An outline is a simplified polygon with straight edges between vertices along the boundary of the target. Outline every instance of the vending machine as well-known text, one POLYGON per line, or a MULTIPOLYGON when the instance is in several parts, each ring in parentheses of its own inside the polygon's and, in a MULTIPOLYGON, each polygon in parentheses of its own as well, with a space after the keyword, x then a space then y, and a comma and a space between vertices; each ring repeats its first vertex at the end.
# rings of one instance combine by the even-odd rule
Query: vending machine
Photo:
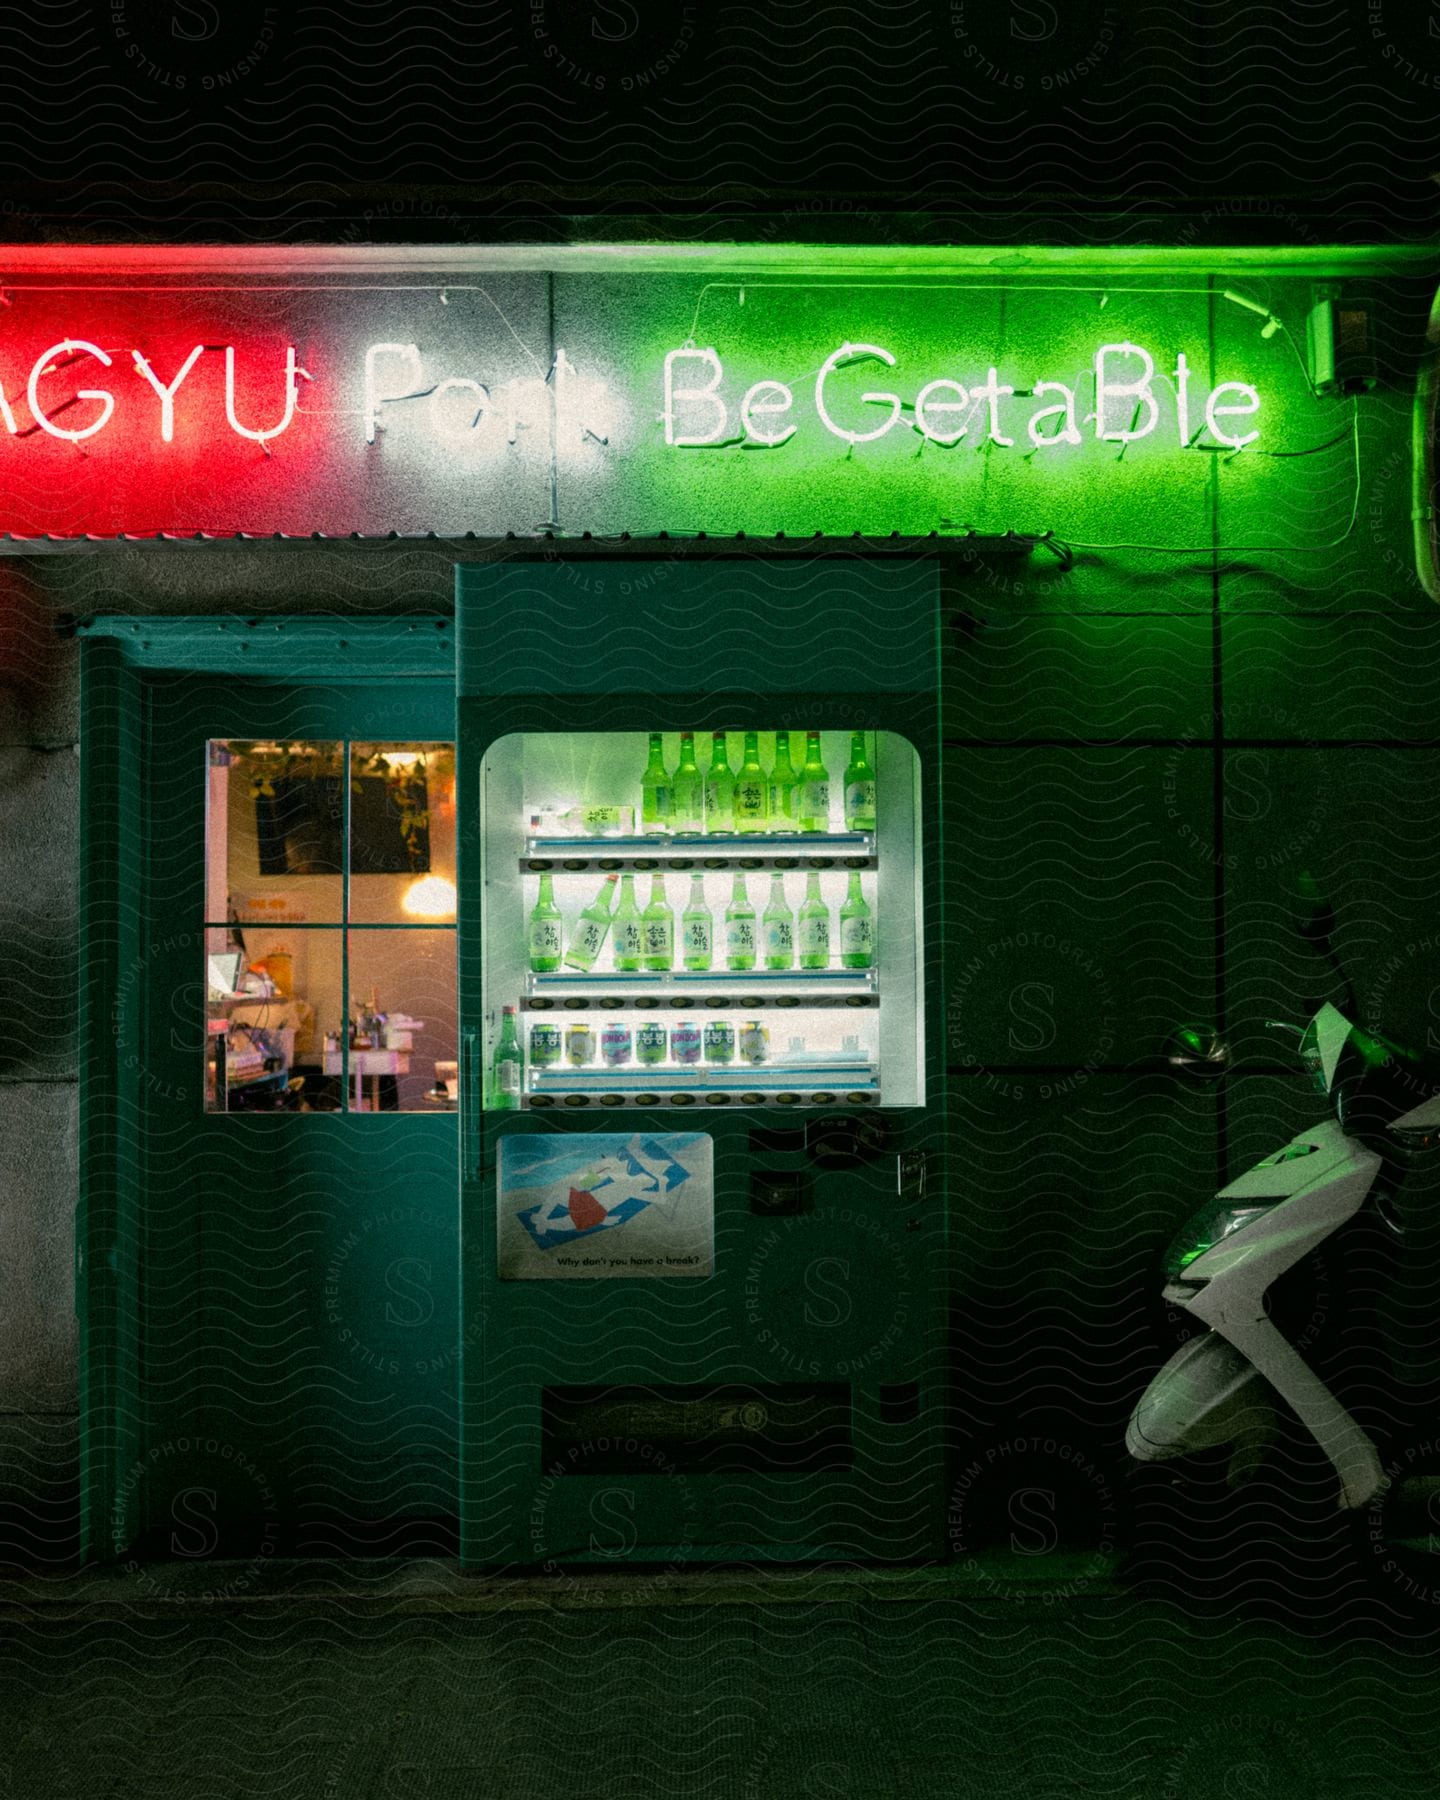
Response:
POLYGON ((471 1566, 663 1565, 730 1560, 918 1561, 938 1555, 943 1537, 947 1295, 940 958, 943 887, 937 571, 930 558, 696 556, 634 561, 582 558, 461 569, 458 583, 462 1246, 462 1557, 471 1566))

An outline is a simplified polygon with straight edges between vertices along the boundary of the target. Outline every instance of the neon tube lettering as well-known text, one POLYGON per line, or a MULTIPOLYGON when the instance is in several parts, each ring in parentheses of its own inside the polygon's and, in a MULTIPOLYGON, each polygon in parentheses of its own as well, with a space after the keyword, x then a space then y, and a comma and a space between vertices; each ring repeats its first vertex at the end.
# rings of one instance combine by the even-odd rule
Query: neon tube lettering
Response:
POLYGON ((174 421, 174 396, 195 363, 203 353, 204 345, 197 345, 193 349, 169 385, 161 384, 144 354, 138 350, 131 351, 136 370, 147 380, 160 398, 161 406, 161 439, 167 443, 173 441, 174 421))
POLYGON ((988 370, 986 382, 972 390, 972 399, 987 401, 989 418, 988 437, 990 442, 1007 447, 1013 446, 1014 439, 1002 434, 999 428, 998 403, 1001 396, 1014 396, 1014 386, 1000 384, 997 369, 992 365, 988 370))
POLYGON ((429 410, 431 426, 439 435, 453 439, 462 439, 469 436, 478 428, 481 417, 491 403, 491 397, 486 387, 468 378, 449 378, 440 382, 430 395, 429 410), (469 391, 475 397, 475 407, 467 422, 457 423, 442 413, 442 403, 446 394, 469 391))
POLYGON ((867 344, 851 344, 847 342, 829 356, 818 373, 815 386, 815 406, 821 421, 829 431, 852 445, 877 439, 892 429, 901 412, 901 402, 898 396, 887 392, 865 392, 860 397, 862 405, 888 401, 891 407, 890 414, 883 424, 868 432, 853 432, 836 423, 828 411, 825 395, 825 383, 835 370, 851 361, 874 357, 893 367, 897 359, 883 347, 867 344))
POLYGON ((964 386, 958 382, 947 378, 939 378, 928 383, 918 394, 915 403, 915 421, 923 436, 930 441, 952 447, 966 435, 968 427, 963 423, 948 433, 932 426, 930 418, 931 413, 963 414, 969 411, 972 401, 964 386), (938 390, 950 389, 958 398, 948 401, 931 398, 938 390))
POLYGON ((297 402, 296 372, 296 354, 294 345, 287 346, 285 410, 280 423, 268 429, 251 429, 244 426, 237 419, 234 408, 235 393, 234 384, 235 353, 233 346, 226 345, 225 403, 227 419, 231 427, 238 435, 265 445, 287 429, 293 418, 297 402))
POLYGON ((52 436, 73 442, 79 442, 94 435, 103 428, 114 410, 114 395, 105 390, 79 389, 74 397, 78 400, 94 400, 102 402, 100 417, 84 428, 71 429, 55 425, 41 407, 38 396, 38 383, 42 374, 49 372, 50 359, 60 353, 81 353, 93 356, 104 366, 111 366, 112 358, 89 341, 67 339, 50 347, 37 358, 31 369, 27 385, 27 402, 38 425, 52 436))
POLYGON ((723 437, 728 419, 728 410, 716 392, 723 377, 723 364, 714 348, 673 350, 667 353, 664 364, 664 423, 667 444, 678 447, 693 447, 715 443, 723 437), (713 407, 717 416, 712 430, 706 435, 678 435, 675 431, 675 403, 704 402, 713 407), (702 387, 677 388, 674 383, 674 364, 680 358, 703 361, 711 368, 711 379, 702 387))
POLYGON ((1148 436, 1155 428, 1158 417, 1158 406, 1150 386, 1154 372, 1153 360, 1145 350, 1128 342, 1101 346, 1096 352, 1094 362, 1096 392, 1095 411, 1095 436, 1102 440, 1128 443, 1148 436), (1145 409, 1145 421, 1136 430, 1127 425, 1115 430, 1106 429, 1107 409, 1112 398, 1119 399, 1132 398, 1145 409), (1144 366, 1144 373, 1133 381, 1112 381, 1106 374, 1106 360, 1112 357, 1139 358, 1144 366))
POLYGON ((1177 436, 1181 448, 1188 446, 1190 433, 1189 420, 1189 367, 1184 351, 1177 353, 1175 376, 1175 384, 1177 419, 1177 436))
POLYGON ((757 422, 757 418, 782 414, 793 405, 793 391, 785 384, 775 380, 763 380, 751 385, 742 399, 740 409, 741 423, 749 439, 767 447, 776 447, 786 442, 798 429, 793 422, 777 433, 767 433, 757 422))
POLYGON ((590 410, 599 405, 606 390, 604 383, 581 374, 562 347, 558 347, 550 377, 553 395, 553 426, 557 451, 569 451, 583 446, 587 437, 599 444, 609 443, 602 421, 590 410))
POLYGON ((1034 385, 1033 392, 1036 398, 1048 393, 1057 393, 1065 397, 1059 402, 1043 408, 1032 415, 1028 422, 1028 434, 1033 445, 1038 449, 1064 444, 1077 445, 1081 443, 1081 434, 1076 420, 1074 391, 1067 384, 1041 380, 1034 385), (1062 416, 1065 423, 1052 432, 1041 434, 1037 428, 1042 421, 1062 416))
POLYGON ((1259 395, 1253 386, 1237 382, 1225 382, 1217 385, 1208 398, 1206 406, 1206 424, 1213 437, 1228 447, 1240 450, 1260 436, 1258 429, 1240 436, 1231 435, 1224 431, 1216 421, 1222 416, 1249 417, 1258 411, 1260 403, 1259 395), (1221 396, 1232 393, 1245 397, 1239 404, 1223 404, 1221 396))
POLYGON ((377 343, 369 345, 365 354, 364 377, 365 442, 374 443, 380 408, 386 401, 400 399, 419 386, 424 377, 419 348, 415 344, 377 343), (376 386, 376 363, 381 356, 399 357, 406 363, 407 378, 403 386, 388 393, 378 393, 376 386))

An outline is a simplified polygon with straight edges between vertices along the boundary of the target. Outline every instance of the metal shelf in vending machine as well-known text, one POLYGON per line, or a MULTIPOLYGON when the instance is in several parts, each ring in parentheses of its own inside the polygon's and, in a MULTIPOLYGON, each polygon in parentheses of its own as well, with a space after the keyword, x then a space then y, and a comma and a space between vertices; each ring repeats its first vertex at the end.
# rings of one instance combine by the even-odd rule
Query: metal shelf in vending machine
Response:
POLYGON ((532 1107, 537 1099, 565 1101, 569 1097, 648 1096, 652 1104, 691 1103, 695 1100, 761 1104, 785 1094, 784 1104, 850 1102, 870 1105, 878 1093, 875 1066, 865 1059, 817 1060, 805 1063, 777 1063, 754 1066, 681 1066, 556 1068, 533 1071, 527 1097, 532 1107))
POLYGON ((528 1011, 629 1010, 746 1008, 867 1008, 879 1003, 876 971, 831 968, 811 971, 792 970, 629 972, 526 972, 521 1008, 528 1011))
POLYGON ((796 833, 768 832, 751 836, 538 836, 526 838, 520 866, 525 872, 575 872, 620 870, 689 872, 692 868, 780 871, 839 868, 859 870, 875 868, 876 839, 870 832, 796 833))

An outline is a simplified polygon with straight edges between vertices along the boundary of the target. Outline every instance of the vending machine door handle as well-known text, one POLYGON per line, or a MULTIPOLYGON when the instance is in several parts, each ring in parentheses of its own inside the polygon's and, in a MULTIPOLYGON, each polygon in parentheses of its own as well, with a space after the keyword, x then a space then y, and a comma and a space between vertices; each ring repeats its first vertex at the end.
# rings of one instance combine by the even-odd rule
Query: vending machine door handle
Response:
POLYGON ((480 1067, 479 1034, 476 1027, 466 1027, 461 1033, 459 1082, 460 1094, 460 1161, 463 1179, 475 1179, 479 1175, 481 1142, 480 1123, 480 1067))
POLYGON ((925 1200, 928 1160, 925 1151, 912 1150, 897 1153, 897 1191, 901 1197, 916 1203, 925 1200))

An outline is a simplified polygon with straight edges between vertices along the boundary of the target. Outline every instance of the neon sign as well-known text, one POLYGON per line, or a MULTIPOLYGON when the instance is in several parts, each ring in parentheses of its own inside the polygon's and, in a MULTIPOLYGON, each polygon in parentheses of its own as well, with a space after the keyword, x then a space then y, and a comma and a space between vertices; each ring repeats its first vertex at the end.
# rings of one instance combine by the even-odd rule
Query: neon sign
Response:
POLYGON ((1020 429, 1029 452, 1083 444, 1088 424, 1096 441, 1125 444, 1172 430, 1179 448, 1190 448, 1204 431, 1212 444, 1238 451, 1260 438, 1259 426, 1240 428, 1258 417, 1261 403, 1257 388, 1240 381, 1221 381, 1202 396, 1192 392, 1192 373, 1184 351, 1177 353, 1173 373, 1158 372, 1151 352, 1129 340, 1097 346, 1088 371, 1068 382, 1046 377, 1023 389, 1002 380, 994 363, 964 381, 946 374, 927 381, 908 401, 886 387, 856 392, 839 378, 844 370, 871 362, 894 368, 898 359, 883 345, 846 341, 826 356, 799 401, 792 385, 773 377, 753 382, 738 399, 727 390, 725 365, 715 347, 671 349, 663 358, 663 419, 665 443, 675 449, 737 444, 778 449, 802 429, 792 415, 807 401, 822 430, 851 447, 886 437, 899 426, 911 428, 927 441, 950 448, 966 438, 1002 448, 1015 447, 1020 429))
MULTIPOLYGON (((1022 443, 1032 452, 1095 441, 1124 444, 1171 432, 1178 447, 1190 447, 1204 431, 1212 444, 1239 451, 1259 438, 1260 395, 1248 382, 1223 381, 1199 394, 1185 352, 1177 352, 1173 371, 1159 372, 1150 351, 1130 341, 1101 344, 1080 378, 1035 380, 1028 388, 1003 379, 994 363, 963 380, 947 374, 926 380, 908 399, 889 387, 856 387, 844 374, 866 363, 895 369, 897 357, 881 344, 845 341, 828 354, 798 396, 794 385, 774 376, 753 381, 738 395, 729 389, 725 364, 715 347, 673 349, 664 355, 661 376, 664 443, 675 449, 741 444, 778 450, 802 431, 806 407, 822 431, 852 448, 909 428, 929 443, 951 448, 964 440, 1007 449, 1022 443)), ((423 354, 414 342, 372 342, 363 350, 360 405, 354 409, 365 445, 374 445, 401 402, 424 401, 429 434, 442 443, 474 442, 484 422, 493 418, 501 429, 485 434, 513 446, 523 428, 550 423, 559 438, 608 440, 591 415, 604 385, 584 380, 561 348, 548 373, 492 387, 466 374, 427 379, 423 354)), ((63 338, 36 356, 23 385, 29 410, 40 432, 76 444, 97 438, 116 413, 116 393, 109 387, 83 386, 61 395, 56 377, 89 361, 111 370, 117 357, 87 338, 63 338), (81 405, 100 409, 77 425, 61 421, 81 405)), ((268 450, 291 426, 300 407, 300 380, 310 381, 291 344, 285 347, 279 414, 266 424, 245 423, 237 411, 236 347, 195 345, 166 379, 143 351, 129 349, 130 365, 158 402, 159 439, 167 445, 177 437, 177 396, 206 354, 224 356, 223 411, 229 431, 268 450)), ((11 437, 27 436, 0 381, 0 420, 11 437)))
MULTIPOLYGON (((396 418, 395 407, 405 401, 422 401, 430 435, 440 444, 487 441, 516 445, 521 431, 538 426, 552 429, 557 448, 588 439, 600 445, 608 441, 601 403, 605 385, 583 377, 561 347, 549 372, 489 386, 469 376, 427 377, 423 353, 416 343, 374 342, 362 351, 359 407, 327 409, 357 417, 367 446, 396 418), (499 431, 481 430, 494 420, 499 431)), ((97 438, 117 414, 117 393, 113 388, 81 386, 65 391, 62 376, 92 362, 123 375, 125 360, 156 398, 160 442, 171 445, 177 436, 177 397, 206 353, 223 357, 223 415, 230 432, 269 451, 272 443, 288 431, 301 408, 299 382, 314 379, 298 363, 295 345, 285 346, 282 369, 283 397, 277 418, 263 426, 244 423, 237 408, 237 346, 196 344, 165 380, 150 355, 137 348, 112 353, 90 339, 65 337, 35 356, 23 386, 33 426, 23 426, 0 379, 0 422, 11 437, 28 438, 36 431, 76 445, 97 438), (100 409, 82 424, 62 423, 77 407, 88 410, 82 403, 93 403, 100 409)), ((212 422, 214 408, 196 394, 188 426, 191 439, 212 422)), ((121 403, 133 431, 137 422, 122 392, 121 403)))
MULTIPOLYGON (((115 357, 93 341, 67 337, 45 348, 32 362, 25 384, 26 401, 36 427, 47 435, 77 444, 96 437, 110 421, 116 409, 116 396, 109 388, 78 388, 55 403, 49 403, 40 395, 41 380, 61 374, 87 356, 106 368, 114 366, 115 357), (57 418, 81 402, 98 402, 101 411, 82 426, 73 427, 57 423, 57 418)), ((244 425, 237 416, 235 346, 223 346, 225 369, 224 400, 226 421, 237 436, 260 443, 263 448, 287 430, 295 415, 298 394, 295 346, 287 346, 285 369, 286 396, 279 422, 265 429, 244 425)), ((144 354, 136 348, 129 351, 135 373, 148 383, 160 400, 160 439, 167 443, 174 441, 176 393, 209 346, 195 345, 168 383, 161 380, 144 354)), ((0 385, 0 419, 11 436, 29 435, 22 431, 2 382, 0 385)))
POLYGON ((1104 509, 1134 514, 1129 539, 1147 540, 1150 495, 1164 493, 1164 549, 1208 543, 1218 494, 1248 505, 1303 471, 1316 502, 1352 493, 1356 450, 1305 382, 1304 357, 1267 303, 1291 307, 1282 284, 1262 303, 1203 289, 1062 288, 999 277, 973 290, 893 283, 779 286, 644 282, 590 271, 549 288, 528 272, 467 284, 126 286, 0 284, 0 540, 29 538, 707 532, 916 535, 1016 529, 1105 543, 1115 533, 1104 509), (1302 451, 1318 458, 1288 465, 1270 458, 1302 451))

